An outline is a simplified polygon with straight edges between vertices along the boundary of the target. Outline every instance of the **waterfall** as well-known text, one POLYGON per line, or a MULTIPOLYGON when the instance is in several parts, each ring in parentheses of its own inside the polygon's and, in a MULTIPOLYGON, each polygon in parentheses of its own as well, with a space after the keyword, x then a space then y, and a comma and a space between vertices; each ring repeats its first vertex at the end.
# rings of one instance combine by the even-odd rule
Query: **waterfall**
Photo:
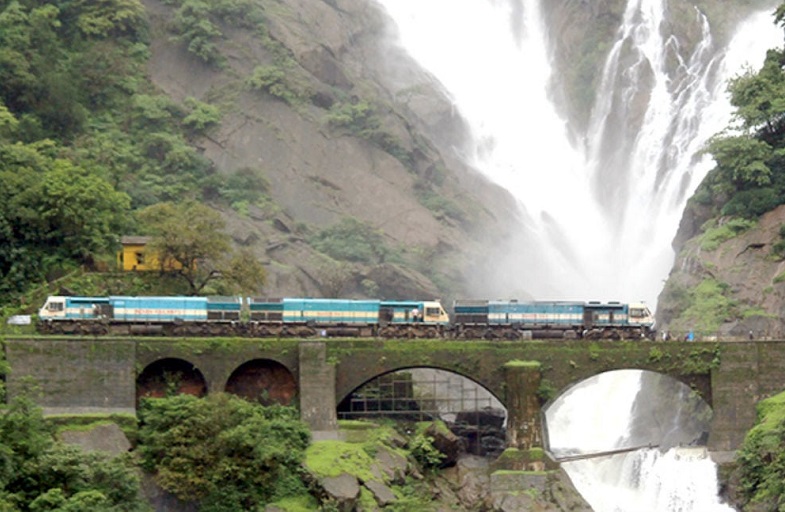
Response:
MULTIPOLYGON (((782 45, 782 31, 774 25, 770 10, 757 13, 738 25, 731 41, 724 46, 714 40, 710 20, 696 8, 690 21, 697 40, 689 45, 671 31, 666 0, 627 0, 623 17, 604 62, 587 127, 582 133, 554 103, 561 80, 554 74, 538 0, 378 0, 395 22, 399 44, 443 85, 455 107, 471 127, 473 144, 458 149, 466 162, 509 191, 519 201, 521 234, 494 253, 493 264, 498 273, 477 274, 477 296, 566 300, 645 300, 653 305, 674 260, 670 245, 686 202, 714 163, 700 152, 707 140, 730 123, 732 111, 726 92, 727 80, 749 67, 758 69, 768 49, 782 45)), ((642 449, 627 455, 564 463, 572 479, 597 511, 640 510, 643 503, 650 511, 729 511, 716 497, 716 469, 703 448, 694 448, 642 449)), ((561 411, 558 422, 548 420, 552 440, 573 421, 577 433, 562 445, 576 451, 607 450, 630 442, 635 415, 630 402, 640 389, 628 383, 618 383, 602 392, 603 405, 593 404, 594 417, 586 410, 561 411)))
POLYGON ((604 63, 588 125, 583 134, 553 103, 562 84, 554 74, 538 0, 480 0, 453 2, 446 0, 378 0, 394 20, 400 45, 441 83, 472 130, 472 146, 459 149, 466 162, 509 191, 520 204, 520 234, 494 253, 492 269, 476 274, 476 295, 483 296, 565 300, 645 300, 653 305, 674 260, 670 244, 687 200, 713 164, 709 157, 699 153, 709 137, 727 126, 732 112, 725 90, 727 79, 739 73, 746 59, 753 68, 762 64, 766 49, 781 45, 782 35, 767 10, 740 24, 731 43, 722 47, 714 41, 709 20, 695 7, 691 24, 692 33, 701 34, 693 45, 683 42, 670 30, 666 0, 628 0, 621 23, 604 63))
POLYGON ((577 488, 596 512, 722 512, 734 510, 717 499, 718 485, 715 466, 703 446, 693 446, 701 436, 701 429, 708 428, 708 416, 704 416, 701 423, 679 413, 681 407, 688 407, 694 417, 696 409, 688 399, 697 400, 685 385, 672 381, 666 386, 658 386, 654 393, 644 394, 641 384, 645 372, 626 370, 601 374, 571 389, 549 407, 546 416, 550 449, 558 457, 580 454, 595 454, 620 449, 651 445, 660 447, 644 448, 632 452, 561 463, 577 488), (677 440, 676 446, 665 450, 663 445, 677 440), (685 393, 678 392, 677 388, 687 388, 685 393), (682 437, 673 438, 674 432, 682 437))

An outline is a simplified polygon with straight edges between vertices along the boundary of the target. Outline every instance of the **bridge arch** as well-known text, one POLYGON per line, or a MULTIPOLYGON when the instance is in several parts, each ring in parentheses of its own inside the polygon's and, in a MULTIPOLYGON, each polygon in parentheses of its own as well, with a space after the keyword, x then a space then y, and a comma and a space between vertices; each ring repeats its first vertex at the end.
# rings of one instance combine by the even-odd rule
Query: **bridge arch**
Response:
POLYGON ((474 379, 461 373, 434 366, 421 366, 417 365, 390 370, 370 378, 348 393, 337 404, 337 418, 342 419, 376 420, 382 418, 398 421, 406 425, 420 421, 441 420, 453 434, 462 440, 463 452, 475 455, 497 457, 506 446, 507 409, 499 397, 474 379))
POLYGON ((166 357, 151 362, 140 372, 136 379, 136 403, 143 397, 162 397, 172 394, 189 394, 200 397, 206 395, 208 391, 207 381, 201 371, 192 363, 184 359, 172 357, 166 357))
POLYGON ((391 357, 384 356, 372 362, 364 360, 364 354, 355 354, 353 359, 341 359, 336 366, 336 403, 343 401, 349 394, 375 378, 388 373, 416 368, 426 368, 454 373, 475 383, 489 392, 507 408, 508 406, 505 402, 503 368, 498 364, 496 372, 490 373, 477 372, 467 368, 463 361, 452 358, 432 358, 428 360, 417 357, 415 352, 413 357, 409 354, 402 354, 406 357, 391 357))
POLYGON ((356 391, 375 379, 387 375, 397 372, 420 369, 424 369, 447 372, 461 377, 475 384, 489 393, 500 403, 506 408, 503 397, 499 389, 495 389, 492 385, 489 385, 476 378, 448 365, 410 364, 409 365, 393 366, 377 372, 363 375, 362 380, 358 379, 354 379, 348 384, 340 388, 336 394, 337 403, 341 403, 352 393, 356 391))
POLYGON ((568 385, 543 406, 543 446, 559 458, 559 453, 601 453, 620 449, 656 446, 665 449, 678 446, 707 444, 713 413, 711 406, 696 389, 675 376, 648 370, 621 369, 603 372, 568 385))
POLYGON ((234 370, 229 377, 225 387, 225 391, 252 401, 257 401, 265 405, 275 404, 290 405, 297 393, 297 384, 294 374, 283 364, 272 359, 258 358, 244 363, 234 370))

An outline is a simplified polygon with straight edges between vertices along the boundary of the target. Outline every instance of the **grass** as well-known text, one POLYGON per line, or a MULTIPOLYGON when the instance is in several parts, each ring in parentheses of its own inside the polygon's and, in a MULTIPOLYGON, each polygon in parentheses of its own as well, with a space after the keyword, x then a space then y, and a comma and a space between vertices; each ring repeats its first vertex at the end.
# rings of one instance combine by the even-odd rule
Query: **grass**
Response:
POLYGON ((758 223, 744 219, 732 219, 721 225, 709 228, 702 234, 700 241, 702 250, 709 251, 713 251, 717 249, 720 244, 735 237, 753 227, 758 223))
POLYGON ((542 366, 541 362, 537 361, 512 360, 504 364, 504 368, 529 368, 538 369, 542 366))

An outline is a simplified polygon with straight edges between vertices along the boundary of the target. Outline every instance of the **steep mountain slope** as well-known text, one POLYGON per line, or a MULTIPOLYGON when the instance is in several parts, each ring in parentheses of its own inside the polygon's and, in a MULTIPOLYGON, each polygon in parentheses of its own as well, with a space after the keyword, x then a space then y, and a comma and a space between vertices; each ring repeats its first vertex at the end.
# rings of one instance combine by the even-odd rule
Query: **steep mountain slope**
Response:
POLYGON ((660 329, 672 331, 676 336, 693 329, 700 336, 712 336, 746 338, 751 334, 756 339, 781 337, 785 332, 785 261, 777 252, 777 244, 782 241, 781 227, 785 222, 785 206, 780 206, 761 217, 758 222, 741 225, 725 218, 709 220, 709 226, 702 232, 690 227, 695 221, 693 210, 688 209, 674 244, 677 254, 673 269, 660 296, 657 317, 660 329))
POLYGON ((450 149, 460 143, 462 128, 437 84, 382 41, 386 28, 378 7, 365 0, 310 1, 288 0, 263 0, 264 32, 252 26, 218 24, 222 35, 215 42, 224 65, 205 64, 168 30, 175 16, 174 6, 155 0, 144 0, 151 24, 152 46, 149 74, 154 83, 178 102, 190 97, 221 107, 221 126, 200 142, 203 153, 226 176, 245 168, 261 170, 268 182, 269 203, 224 212, 235 242, 249 247, 266 262, 269 274, 265 295, 331 294, 434 297, 463 292, 462 280, 474 263, 486 257, 485 248, 491 240, 502 238, 514 214, 511 198, 457 161, 450 149), (307 241, 348 219, 355 221, 344 225, 367 227, 384 247, 369 258, 349 258, 349 263, 317 252, 307 241), (249 88, 249 80, 258 68, 284 70, 284 83, 301 92, 302 101, 288 101, 268 91, 249 88), (335 122, 338 115, 348 113, 347 123, 335 122), (360 118, 366 105, 371 115, 360 118))

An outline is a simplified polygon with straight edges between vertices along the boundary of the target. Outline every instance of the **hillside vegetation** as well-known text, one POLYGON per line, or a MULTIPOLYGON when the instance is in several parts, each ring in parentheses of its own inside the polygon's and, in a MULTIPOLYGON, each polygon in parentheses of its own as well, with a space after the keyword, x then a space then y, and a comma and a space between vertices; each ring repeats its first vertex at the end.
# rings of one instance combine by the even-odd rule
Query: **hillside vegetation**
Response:
POLYGON ((461 290, 464 268, 484 254, 483 240, 493 239, 508 203, 506 195, 477 177, 436 146, 459 132, 443 130, 443 141, 431 141, 421 129, 450 111, 427 75, 414 73, 401 79, 413 84, 404 105, 379 83, 380 70, 361 63, 385 50, 380 41, 385 26, 373 4, 346 1, 341 5, 262 0, 171 1, 0 2, 0 240, 0 303, 7 311, 32 311, 40 291, 73 292, 91 287, 95 293, 223 293, 237 290, 260 295, 446 296, 461 290), (198 289, 161 280, 141 286, 111 277, 112 286, 84 272, 112 270, 120 236, 159 233, 142 212, 153 207, 178 208, 190 201, 206 205, 221 217, 216 226, 243 256, 264 266, 264 284, 244 282, 238 289, 215 283, 198 289), (427 105, 414 115, 416 104, 427 105))

